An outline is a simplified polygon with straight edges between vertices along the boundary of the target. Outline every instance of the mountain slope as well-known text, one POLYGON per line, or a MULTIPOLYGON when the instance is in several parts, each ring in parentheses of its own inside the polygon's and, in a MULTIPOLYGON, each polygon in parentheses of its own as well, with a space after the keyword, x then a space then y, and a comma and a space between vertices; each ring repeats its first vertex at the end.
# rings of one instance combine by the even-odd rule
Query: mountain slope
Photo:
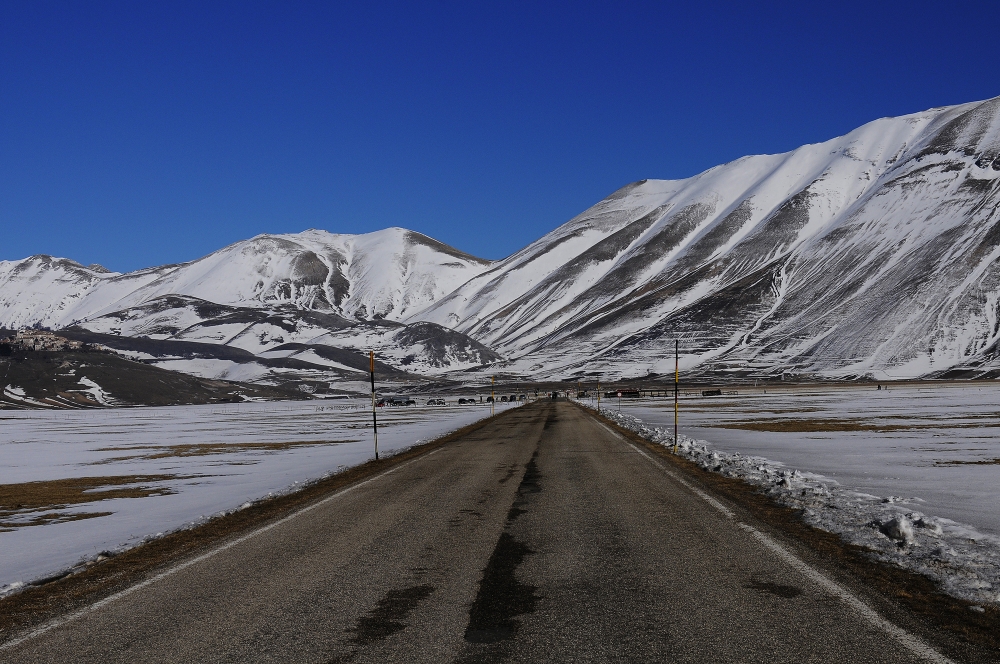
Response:
POLYGON ((680 339, 685 369, 747 378, 792 373, 837 377, 1000 376, 1000 104, 1000 98, 874 121, 844 136, 782 154, 745 157, 681 181, 646 180, 628 185, 512 256, 497 262, 479 260, 411 231, 395 228, 355 237, 310 230, 296 235, 265 235, 232 245, 197 261, 120 275, 45 256, 0 264, 0 325, 77 325, 91 332, 189 344, 215 344, 251 354, 257 362, 234 356, 224 365, 206 357, 172 359, 200 375, 277 383, 307 379, 357 378, 363 351, 372 348, 400 375, 438 375, 498 364, 506 371, 542 378, 639 377, 671 372, 673 342, 680 339))
POLYGON ((593 373, 638 376, 667 371, 674 338, 681 338, 687 366, 748 372, 758 369, 844 375, 916 376, 964 365, 987 371, 997 355, 998 283, 997 185, 1000 174, 1000 98, 872 122, 843 137, 783 154, 746 157, 682 181, 644 181, 627 186, 520 252, 500 262, 408 320, 434 321, 461 330, 513 358, 512 370, 565 378, 593 373))
POLYGON ((259 382, 278 385, 367 379, 369 350, 375 350, 378 358, 377 371, 382 378, 404 380, 471 368, 502 360, 495 352, 463 334, 429 323, 404 324, 390 320, 352 321, 332 313, 286 304, 252 307, 217 304, 189 296, 170 295, 156 298, 131 308, 89 318, 68 329, 77 338, 128 351, 135 357, 165 367, 209 378, 259 382), (81 335, 78 330, 103 336, 96 338, 81 335))

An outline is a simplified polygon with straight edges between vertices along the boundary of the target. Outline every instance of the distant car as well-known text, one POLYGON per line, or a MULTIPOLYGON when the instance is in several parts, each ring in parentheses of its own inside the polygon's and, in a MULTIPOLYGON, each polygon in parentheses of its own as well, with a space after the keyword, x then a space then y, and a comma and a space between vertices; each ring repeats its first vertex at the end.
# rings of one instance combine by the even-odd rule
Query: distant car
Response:
POLYGON ((458 403, 461 404, 476 404, 477 400, 474 398, 459 398, 458 403))
POLYGON ((518 396, 519 401, 525 401, 527 400, 527 396, 526 394, 522 394, 518 396))
POLYGON ((486 398, 486 403, 492 403, 494 402, 494 398, 491 396, 486 398))
POLYGON ((508 397, 506 395, 502 395, 500 398, 501 403, 502 402, 506 402, 508 401, 508 397))
POLYGON ((446 405, 446 403, 444 399, 438 398, 433 398, 429 400, 428 399, 427 405, 446 405))
POLYGON ((403 397, 390 397, 381 400, 376 404, 380 406, 409 406, 416 405, 416 401, 412 399, 408 399, 403 397))

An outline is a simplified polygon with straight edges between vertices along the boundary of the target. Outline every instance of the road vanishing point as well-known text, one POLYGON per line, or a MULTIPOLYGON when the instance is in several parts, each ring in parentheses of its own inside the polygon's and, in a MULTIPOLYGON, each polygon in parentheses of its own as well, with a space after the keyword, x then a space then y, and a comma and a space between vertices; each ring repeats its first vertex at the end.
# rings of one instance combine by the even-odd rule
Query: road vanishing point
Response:
POLYGON ((182 560, 147 580, 0 646, 0 660, 11 663, 66 662, 459 662, 950 662, 922 639, 890 622, 853 591, 737 507, 709 494, 679 470, 570 402, 541 401, 509 411, 468 434, 321 499, 307 507, 188 560, 182 560))

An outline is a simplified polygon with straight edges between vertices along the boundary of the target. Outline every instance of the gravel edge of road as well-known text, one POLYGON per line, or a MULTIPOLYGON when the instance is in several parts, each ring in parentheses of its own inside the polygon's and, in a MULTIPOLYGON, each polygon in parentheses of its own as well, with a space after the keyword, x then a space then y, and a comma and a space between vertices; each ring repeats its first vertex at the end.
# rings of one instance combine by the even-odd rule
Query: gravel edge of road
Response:
POLYGON ((0 600, 0 645, 16 639, 49 622, 100 601, 154 576, 166 569, 194 558, 243 535, 300 511, 336 492, 384 473, 497 421, 517 409, 512 409, 477 421, 431 441, 414 446, 388 457, 368 461, 307 485, 298 491, 256 501, 249 507, 214 518, 193 528, 177 530, 89 566, 55 578, 48 582, 29 586, 0 600))
POLYGON ((723 498, 728 506, 750 517, 766 528, 768 533, 853 591, 889 620, 918 635, 958 660, 984 664, 1000 660, 1000 610, 990 607, 981 613, 971 610, 972 603, 949 596, 940 591, 931 579, 874 559, 866 548, 845 543, 838 535, 812 527, 803 521, 799 512, 776 502, 757 488, 737 478, 730 478, 704 469, 692 462, 674 454, 667 448, 624 428, 593 410, 574 402, 575 405, 629 441, 652 453, 701 489, 713 496, 723 498))

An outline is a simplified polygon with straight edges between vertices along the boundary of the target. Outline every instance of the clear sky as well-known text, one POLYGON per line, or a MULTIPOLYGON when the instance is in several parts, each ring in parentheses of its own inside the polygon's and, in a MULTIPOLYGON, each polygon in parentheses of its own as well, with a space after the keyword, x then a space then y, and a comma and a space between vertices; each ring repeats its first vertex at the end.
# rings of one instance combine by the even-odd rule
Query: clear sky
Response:
POLYGON ((402 225, 488 259, 509 255, 630 181, 645 178, 682 178, 747 154, 781 152, 839 135, 873 119, 1000 95, 997 40, 1000 2, 565 2, 199 2, 0 1, 0 260, 45 253, 124 270, 193 259, 248 236, 317 228, 353 234, 402 225))

